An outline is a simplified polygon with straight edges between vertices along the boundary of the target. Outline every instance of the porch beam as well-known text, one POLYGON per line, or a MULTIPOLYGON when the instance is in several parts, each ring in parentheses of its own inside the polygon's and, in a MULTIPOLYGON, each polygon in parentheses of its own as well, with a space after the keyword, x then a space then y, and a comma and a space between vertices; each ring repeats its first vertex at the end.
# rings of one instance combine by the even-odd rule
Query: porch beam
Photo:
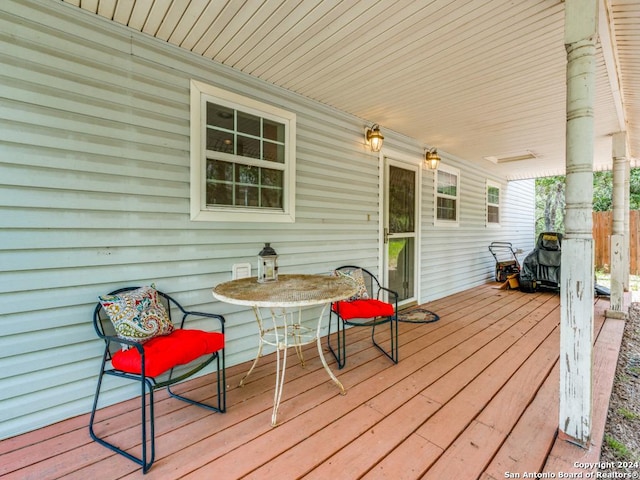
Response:
POLYGON ((626 132, 619 132, 613 135, 612 142, 613 172, 613 192, 612 196, 613 216, 612 234, 610 241, 611 289, 610 308, 606 313, 607 317, 618 318, 624 318, 624 290, 625 264, 629 255, 628 250, 628 243, 625 236, 625 198, 629 195, 625 191, 625 187, 629 185, 626 180, 626 165, 629 161, 627 157, 627 139, 626 132))
POLYGON ((623 97, 621 85, 618 74, 619 70, 618 65, 619 63, 617 55, 618 48, 615 40, 616 36, 611 10, 610 1, 606 0, 599 0, 598 25, 598 33, 601 45, 601 49, 612 94, 619 130, 625 130, 626 120, 622 99, 623 97))
POLYGON ((598 23, 598 0, 565 0, 565 45, 567 53, 567 112, 566 135, 566 200, 565 233, 562 247, 561 296, 560 394, 559 417, 559 437, 587 448, 590 441, 592 426, 592 367, 593 363, 594 287, 594 243, 592 233, 592 209, 594 138, 594 111, 597 27, 598 23))

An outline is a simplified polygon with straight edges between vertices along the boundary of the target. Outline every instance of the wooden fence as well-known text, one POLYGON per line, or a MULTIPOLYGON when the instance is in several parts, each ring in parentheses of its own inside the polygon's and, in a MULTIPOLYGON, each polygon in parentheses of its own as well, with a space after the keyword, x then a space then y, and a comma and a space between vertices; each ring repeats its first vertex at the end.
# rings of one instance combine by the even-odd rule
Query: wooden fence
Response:
MULTIPOLYGON (((595 242, 595 267, 608 271, 610 262, 610 237, 612 230, 613 214, 611 210, 604 212, 593 212, 593 235, 595 242)), ((640 255, 638 242, 640 241, 640 210, 632 210, 630 213, 630 223, 629 227, 630 233, 630 274, 636 275, 640 274, 640 255)))

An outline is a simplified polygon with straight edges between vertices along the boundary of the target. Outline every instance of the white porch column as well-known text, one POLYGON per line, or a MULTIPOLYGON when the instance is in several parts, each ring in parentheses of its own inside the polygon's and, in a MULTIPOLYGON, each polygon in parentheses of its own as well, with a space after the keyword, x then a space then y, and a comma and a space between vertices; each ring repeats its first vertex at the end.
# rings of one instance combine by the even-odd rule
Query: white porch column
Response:
POLYGON ((611 286, 610 309, 607 313, 607 317, 624 318, 624 287, 625 267, 628 263, 628 244, 625 240, 625 196, 625 186, 629 186, 626 180, 627 150, 626 132, 619 132, 613 135, 612 144, 613 168, 613 192, 612 196, 613 216, 612 234, 610 244, 611 257, 610 261, 611 269, 611 286))
POLYGON ((592 422, 592 381, 594 270, 594 243, 592 233, 592 209, 594 138, 594 124, 593 111, 595 91, 595 80, 598 0, 565 0, 565 45, 567 52, 567 113, 566 136, 566 198, 565 235, 562 246, 561 295, 560 395, 559 421, 560 437, 586 447, 590 441, 592 422))
POLYGON ((625 163, 625 183, 624 190, 625 194, 624 213, 624 246, 625 244, 624 250, 626 254, 624 262, 623 288, 626 293, 630 290, 630 249, 631 247, 630 224, 630 162, 628 156, 625 163))

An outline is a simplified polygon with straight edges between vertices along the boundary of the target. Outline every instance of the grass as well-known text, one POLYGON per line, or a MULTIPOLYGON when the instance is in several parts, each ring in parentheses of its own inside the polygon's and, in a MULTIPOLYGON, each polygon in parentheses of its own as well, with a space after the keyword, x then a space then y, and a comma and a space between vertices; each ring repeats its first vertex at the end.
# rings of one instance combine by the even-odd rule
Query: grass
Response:
POLYGON ((614 452, 615 456, 622 460, 633 460, 633 453, 629 450, 627 446, 622 443, 607 433, 604 440, 608 447, 614 452))
POLYGON ((624 408, 619 408, 617 411, 621 416, 628 420, 639 420, 640 418, 640 414, 635 413, 628 409, 623 407, 624 408))

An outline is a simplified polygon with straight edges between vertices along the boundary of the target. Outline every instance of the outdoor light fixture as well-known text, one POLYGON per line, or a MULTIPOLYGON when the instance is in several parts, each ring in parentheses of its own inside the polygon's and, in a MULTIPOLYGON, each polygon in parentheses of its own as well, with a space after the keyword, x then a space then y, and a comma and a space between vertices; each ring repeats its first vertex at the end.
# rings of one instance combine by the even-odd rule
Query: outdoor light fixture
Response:
POLYGON ((258 275, 257 282, 262 283, 277 281, 278 275, 278 269, 277 260, 278 256, 275 250, 270 245, 270 243, 265 243, 265 245, 258 255, 258 275))
POLYGON ((438 154, 436 148, 432 148, 434 149, 426 150, 425 155, 425 160, 424 162, 427 169, 433 170, 437 170, 441 159, 438 154))
POLYGON ((371 128, 365 128, 365 135, 366 141, 370 146, 371 150, 374 152, 379 152, 382 148, 384 137, 380 131, 378 124, 374 124, 371 128))

